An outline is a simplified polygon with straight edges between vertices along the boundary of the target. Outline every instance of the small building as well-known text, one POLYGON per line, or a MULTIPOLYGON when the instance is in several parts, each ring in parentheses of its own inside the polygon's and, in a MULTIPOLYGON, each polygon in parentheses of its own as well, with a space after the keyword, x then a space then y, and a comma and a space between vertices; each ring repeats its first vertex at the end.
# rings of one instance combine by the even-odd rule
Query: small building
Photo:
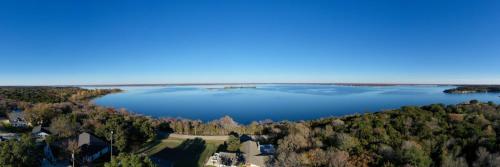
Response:
POLYGON ((28 127, 29 125, 25 119, 24 117, 24 113, 20 111, 14 111, 9 113, 8 112, 9 122, 13 127, 24 128, 28 127))
POLYGON ((87 163, 91 162, 105 155, 109 152, 110 148, 106 142, 93 135, 89 133, 83 133, 78 136, 78 146, 80 150, 80 152, 79 156, 82 161, 82 162, 87 163))
POLYGON ((245 166, 250 167, 265 167, 267 162, 271 155, 275 154, 274 146, 272 145, 260 145, 259 143, 252 140, 249 140, 242 143, 241 144, 240 149, 243 153, 245 164, 245 166))
POLYGON ((47 127, 43 127, 41 125, 34 127, 32 130, 32 135, 38 140, 45 140, 47 136, 51 135, 51 133, 47 127))

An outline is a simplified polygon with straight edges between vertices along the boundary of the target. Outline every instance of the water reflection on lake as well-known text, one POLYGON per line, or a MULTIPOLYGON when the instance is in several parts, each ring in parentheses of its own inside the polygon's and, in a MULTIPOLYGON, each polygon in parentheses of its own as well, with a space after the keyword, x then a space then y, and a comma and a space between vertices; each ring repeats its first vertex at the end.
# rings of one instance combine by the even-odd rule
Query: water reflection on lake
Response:
POLYGON ((352 86, 292 84, 265 84, 256 86, 256 88, 224 89, 225 85, 189 86, 135 87, 116 87, 125 90, 125 93, 112 94, 94 100, 95 104, 118 108, 125 108, 136 113, 158 117, 178 117, 208 121, 216 119, 226 115, 233 117, 236 121, 246 124, 257 120, 271 119, 275 121, 286 120, 306 120, 329 116, 337 116, 357 113, 374 112, 386 109, 398 108, 405 105, 424 105, 434 103, 455 104, 473 99, 488 101, 500 102, 499 94, 444 94, 443 90, 453 87, 447 86, 352 86))

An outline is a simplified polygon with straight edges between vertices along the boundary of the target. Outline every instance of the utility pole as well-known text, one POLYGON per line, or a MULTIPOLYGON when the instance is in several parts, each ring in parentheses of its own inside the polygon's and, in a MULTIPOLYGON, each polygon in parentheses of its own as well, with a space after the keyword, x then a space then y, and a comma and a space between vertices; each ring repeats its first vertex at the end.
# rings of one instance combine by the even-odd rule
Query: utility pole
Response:
POLYGON ((111 131, 111 145, 110 149, 111 151, 110 150, 111 156, 111 162, 113 159, 113 131, 111 131))
POLYGON ((75 167, 75 161, 74 148, 72 151, 72 167, 75 167))

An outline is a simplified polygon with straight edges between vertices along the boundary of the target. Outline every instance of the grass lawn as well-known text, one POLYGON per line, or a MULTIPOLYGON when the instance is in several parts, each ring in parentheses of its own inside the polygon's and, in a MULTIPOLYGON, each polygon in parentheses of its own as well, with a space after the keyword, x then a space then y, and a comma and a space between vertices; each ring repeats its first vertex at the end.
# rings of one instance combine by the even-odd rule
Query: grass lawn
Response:
POLYGON ((200 139, 182 139, 169 137, 162 140, 158 140, 145 149, 140 152, 152 157, 154 159, 158 159, 162 161, 168 161, 176 167, 191 167, 204 166, 205 161, 214 153, 215 153, 221 144, 223 144, 223 141, 208 141, 200 139))

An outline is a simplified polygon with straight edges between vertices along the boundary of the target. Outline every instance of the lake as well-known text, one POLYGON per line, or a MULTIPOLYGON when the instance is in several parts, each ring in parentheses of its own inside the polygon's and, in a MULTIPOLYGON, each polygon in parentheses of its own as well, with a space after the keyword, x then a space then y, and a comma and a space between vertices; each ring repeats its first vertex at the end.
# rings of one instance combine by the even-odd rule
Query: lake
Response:
POLYGON ((383 110, 398 108, 407 105, 425 105, 435 103, 454 104, 476 99, 485 102, 489 101, 500 102, 500 94, 496 93, 468 94, 446 94, 442 91, 454 86, 352 86, 305 84, 259 84, 255 87, 224 89, 229 85, 204 85, 182 86, 162 86, 112 87, 126 90, 122 93, 112 94, 93 100, 96 104, 109 107, 124 108, 135 113, 156 117, 176 117, 209 121, 228 115, 240 123, 247 124, 253 121, 269 119, 274 121, 289 120, 308 120, 322 117, 347 115, 356 113, 375 112, 383 110))

